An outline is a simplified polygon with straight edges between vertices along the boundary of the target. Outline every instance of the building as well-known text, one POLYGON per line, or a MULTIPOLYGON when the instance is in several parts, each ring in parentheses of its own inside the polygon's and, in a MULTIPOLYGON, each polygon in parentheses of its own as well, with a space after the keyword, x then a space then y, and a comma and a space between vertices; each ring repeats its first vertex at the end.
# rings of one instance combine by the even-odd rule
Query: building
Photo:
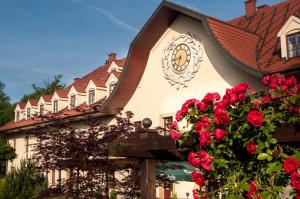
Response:
MULTIPOLYGON (((115 54, 110 54, 108 63, 80 79, 75 79, 74 83, 65 89, 56 92, 51 96, 42 96, 39 101, 29 100, 26 104, 20 103, 15 108, 15 120, 0 128, 1 132, 6 132, 9 137, 9 141, 17 150, 18 155, 23 157, 27 144, 26 130, 42 125, 45 121, 34 120, 32 116, 33 112, 44 114, 48 112, 58 112, 65 121, 80 126, 80 115, 89 113, 88 105, 99 101, 102 105, 101 111, 96 116, 100 118, 115 114, 116 108, 122 107, 135 113, 134 119, 137 123, 146 117, 152 118, 153 126, 167 126, 171 123, 176 112, 184 101, 191 98, 201 98, 208 92, 218 92, 223 95, 226 88, 230 88, 240 82, 246 82, 255 90, 262 90, 261 78, 264 74, 280 72, 286 75, 295 75, 300 78, 300 0, 288 0, 273 6, 264 5, 257 7, 256 0, 245 0, 245 15, 229 21, 223 21, 167 1, 163 1, 131 43, 126 59, 117 60, 115 54), (79 112, 74 110, 77 105, 85 107, 84 111, 79 112)), ((178 192, 178 198, 186 198, 185 193, 178 192)), ((17 164, 17 159, 9 167, 17 164)), ((178 184, 183 187, 191 185, 178 184)))

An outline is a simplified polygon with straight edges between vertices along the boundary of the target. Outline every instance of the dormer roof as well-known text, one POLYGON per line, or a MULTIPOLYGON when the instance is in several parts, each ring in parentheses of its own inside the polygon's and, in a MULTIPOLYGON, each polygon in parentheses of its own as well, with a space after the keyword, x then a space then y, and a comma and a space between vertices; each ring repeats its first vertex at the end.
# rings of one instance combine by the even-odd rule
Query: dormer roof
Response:
POLYGON ((26 105, 27 102, 20 102, 16 104, 16 107, 20 106, 19 107, 20 109, 24 109, 26 105))
POLYGON ((26 104, 26 105, 29 104, 32 106, 37 106, 38 104, 38 99, 29 99, 26 104))
MULTIPOLYGON (((287 62, 281 58, 281 47, 279 39, 277 36, 277 34, 280 30, 286 23, 292 15, 300 17, 300 0, 288 0, 283 2, 276 5, 270 6, 266 6, 260 9, 258 9, 253 17, 248 17, 244 16, 228 21, 228 24, 247 32, 258 36, 259 38, 256 44, 256 55, 255 57, 257 64, 252 67, 257 68, 255 69, 270 72, 277 72, 299 68, 299 59, 296 61, 291 60, 287 62)), ((241 40, 245 40, 242 35, 237 34, 236 38, 237 37, 241 38, 241 40)), ((245 48, 241 48, 241 51, 245 50, 245 48)), ((235 44, 236 48, 239 46, 235 44)), ((230 48, 233 49, 234 47, 230 48)))

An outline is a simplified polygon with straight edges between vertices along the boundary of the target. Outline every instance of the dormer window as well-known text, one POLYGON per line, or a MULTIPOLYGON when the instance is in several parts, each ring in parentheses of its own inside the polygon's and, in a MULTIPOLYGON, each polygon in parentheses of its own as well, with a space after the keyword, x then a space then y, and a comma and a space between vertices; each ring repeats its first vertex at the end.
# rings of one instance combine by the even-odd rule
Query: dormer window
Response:
POLYGON ((96 90, 92 89, 90 90, 89 91, 89 105, 96 103, 95 102, 95 91, 96 90))
POLYGON ((31 117, 31 109, 29 108, 27 108, 27 119, 31 117))
POLYGON ((57 113, 58 111, 58 100, 55 100, 53 103, 53 113, 57 113))
POLYGON ((76 95, 72 95, 70 98, 70 109, 74 109, 75 108, 76 100, 76 95))
POLYGON ((44 104, 41 104, 40 107, 40 116, 43 116, 44 114, 44 104))
POLYGON ((117 84, 118 83, 111 83, 109 86, 109 94, 111 94, 117 84))
POLYGON ((20 111, 17 111, 16 114, 16 121, 19 121, 20 119, 20 111))
POLYGON ((298 33, 292 34, 287 36, 287 44, 288 58, 292 58, 298 56, 300 56, 300 32, 296 32, 298 33))

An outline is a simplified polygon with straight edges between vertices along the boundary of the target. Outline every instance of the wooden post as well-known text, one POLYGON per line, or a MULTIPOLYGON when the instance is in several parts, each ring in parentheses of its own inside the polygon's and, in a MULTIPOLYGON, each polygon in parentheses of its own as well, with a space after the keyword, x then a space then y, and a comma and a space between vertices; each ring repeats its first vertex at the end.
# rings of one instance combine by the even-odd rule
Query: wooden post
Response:
POLYGON ((155 199, 156 197, 156 161, 153 159, 144 159, 141 164, 141 198, 144 199, 155 199))

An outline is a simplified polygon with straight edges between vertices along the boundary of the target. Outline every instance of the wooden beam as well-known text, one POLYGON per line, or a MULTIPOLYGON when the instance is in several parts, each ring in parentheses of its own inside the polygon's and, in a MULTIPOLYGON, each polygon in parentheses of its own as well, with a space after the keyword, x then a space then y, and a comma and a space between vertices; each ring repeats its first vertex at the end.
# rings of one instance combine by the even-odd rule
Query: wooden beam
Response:
POLYGON ((141 164, 141 198, 144 199, 155 199, 156 197, 156 160, 150 159, 144 159, 141 164))

